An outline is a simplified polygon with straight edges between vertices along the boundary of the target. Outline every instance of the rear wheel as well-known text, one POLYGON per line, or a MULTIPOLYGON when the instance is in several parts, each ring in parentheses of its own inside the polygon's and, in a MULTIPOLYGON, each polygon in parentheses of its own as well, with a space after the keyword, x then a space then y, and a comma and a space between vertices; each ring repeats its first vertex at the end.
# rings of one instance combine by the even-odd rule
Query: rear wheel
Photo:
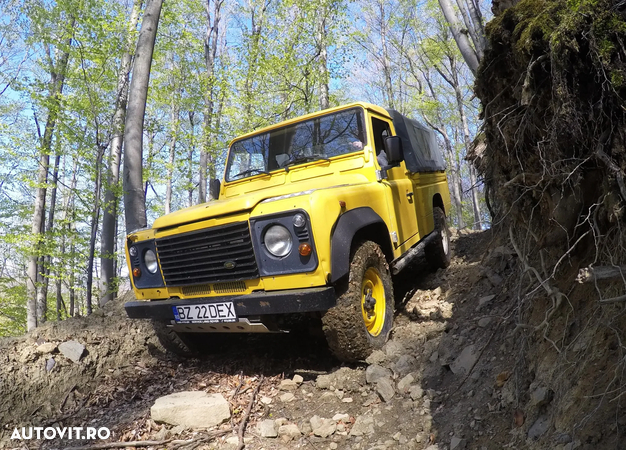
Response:
POLYGON ((450 235, 445 214, 441 208, 435 207, 433 211, 435 225, 435 229, 434 233, 438 234, 432 242, 427 246, 425 250, 427 261, 434 269, 445 268, 449 266, 451 260, 450 235))
POLYGON ((381 348, 387 340, 393 324, 394 298, 392 282, 385 256, 379 246, 375 242, 367 241, 359 245, 351 260, 347 290, 338 298, 336 306, 327 311, 322 319, 324 332, 331 351, 338 359, 348 362, 363 360, 375 349, 381 348))

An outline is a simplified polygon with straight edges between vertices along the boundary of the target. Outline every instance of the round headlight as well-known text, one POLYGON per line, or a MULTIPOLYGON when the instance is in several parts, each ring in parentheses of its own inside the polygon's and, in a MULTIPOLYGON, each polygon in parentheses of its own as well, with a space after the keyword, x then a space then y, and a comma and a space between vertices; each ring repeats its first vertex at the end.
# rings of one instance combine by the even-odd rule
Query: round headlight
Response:
POLYGON ((131 257, 133 257, 137 256, 137 248, 133 246, 129 248, 129 253, 131 257))
POLYGON ((272 225, 266 230, 264 237, 264 243, 269 252, 274 256, 281 257, 288 255, 292 248, 292 239, 291 234, 283 225, 272 225))
POLYGON ((149 272, 153 274, 157 272, 158 268, 158 265, 156 255, 153 250, 148 249, 144 254, 144 261, 146 268, 149 272))

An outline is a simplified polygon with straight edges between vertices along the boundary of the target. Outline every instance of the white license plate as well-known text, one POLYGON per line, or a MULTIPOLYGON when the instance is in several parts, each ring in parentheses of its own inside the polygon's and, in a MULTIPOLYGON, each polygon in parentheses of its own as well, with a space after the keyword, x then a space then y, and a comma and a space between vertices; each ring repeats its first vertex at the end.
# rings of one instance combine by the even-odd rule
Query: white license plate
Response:
POLYGON ((236 322, 237 318, 234 307, 233 302, 223 302, 221 303, 195 304, 190 305, 176 306, 172 307, 176 323, 206 323, 229 322, 236 322))

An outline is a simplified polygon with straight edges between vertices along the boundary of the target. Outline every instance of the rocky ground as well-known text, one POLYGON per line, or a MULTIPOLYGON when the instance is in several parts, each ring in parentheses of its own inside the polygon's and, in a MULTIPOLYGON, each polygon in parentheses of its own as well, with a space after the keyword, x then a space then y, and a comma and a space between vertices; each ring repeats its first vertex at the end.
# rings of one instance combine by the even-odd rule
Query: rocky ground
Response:
POLYGON ((299 335, 235 336, 204 359, 179 360, 164 353, 147 322, 126 320, 122 306, 128 295, 88 317, 49 324, 24 337, 0 341, 0 445, 9 448, 111 448, 115 447, 237 449, 242 442, 249 449, 435 449, 550 448, 568 450, 585 447, 569 434, 557 432, 549 416, 543 414, 554 393, 544 385, 528 382, 518 369, 521 357, 512 330, 509 278, 517 258, 510 248, 496 245, 490 231, 453 233, 454 257, 450 268, 432 273, 419 263, 394 283, 398 308, 390 341, 361 365, 342 365, 331 356, 321 337, 299 335), (80 426, 109 427, 112 437, 104 441, 17 440, 10 437, 17 426, 80 426), (191 403, 172 412, 161 406, 171 400, 164 395, 191 391, 191 403), (208 428, 197 428, 204 420, 222 422, 208 428), (193 421, 187 426, 178 424, 183 420, 193 421))

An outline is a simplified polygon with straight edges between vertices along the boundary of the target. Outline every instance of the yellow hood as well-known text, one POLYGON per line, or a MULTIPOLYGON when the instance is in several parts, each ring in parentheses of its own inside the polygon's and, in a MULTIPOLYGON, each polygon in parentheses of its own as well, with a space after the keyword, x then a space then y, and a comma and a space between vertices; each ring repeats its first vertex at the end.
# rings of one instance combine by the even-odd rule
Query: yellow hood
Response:
POLYGON ((242 212, 252 210, 258 203, 271 196, 268 192, 253 193, 223 200, 212 201, 202 204, 182 209, 156 219, 152 228, 157 229, 166 228, 183 224, 190 223, 211 218, 230 214, 234 212, 242 212))

